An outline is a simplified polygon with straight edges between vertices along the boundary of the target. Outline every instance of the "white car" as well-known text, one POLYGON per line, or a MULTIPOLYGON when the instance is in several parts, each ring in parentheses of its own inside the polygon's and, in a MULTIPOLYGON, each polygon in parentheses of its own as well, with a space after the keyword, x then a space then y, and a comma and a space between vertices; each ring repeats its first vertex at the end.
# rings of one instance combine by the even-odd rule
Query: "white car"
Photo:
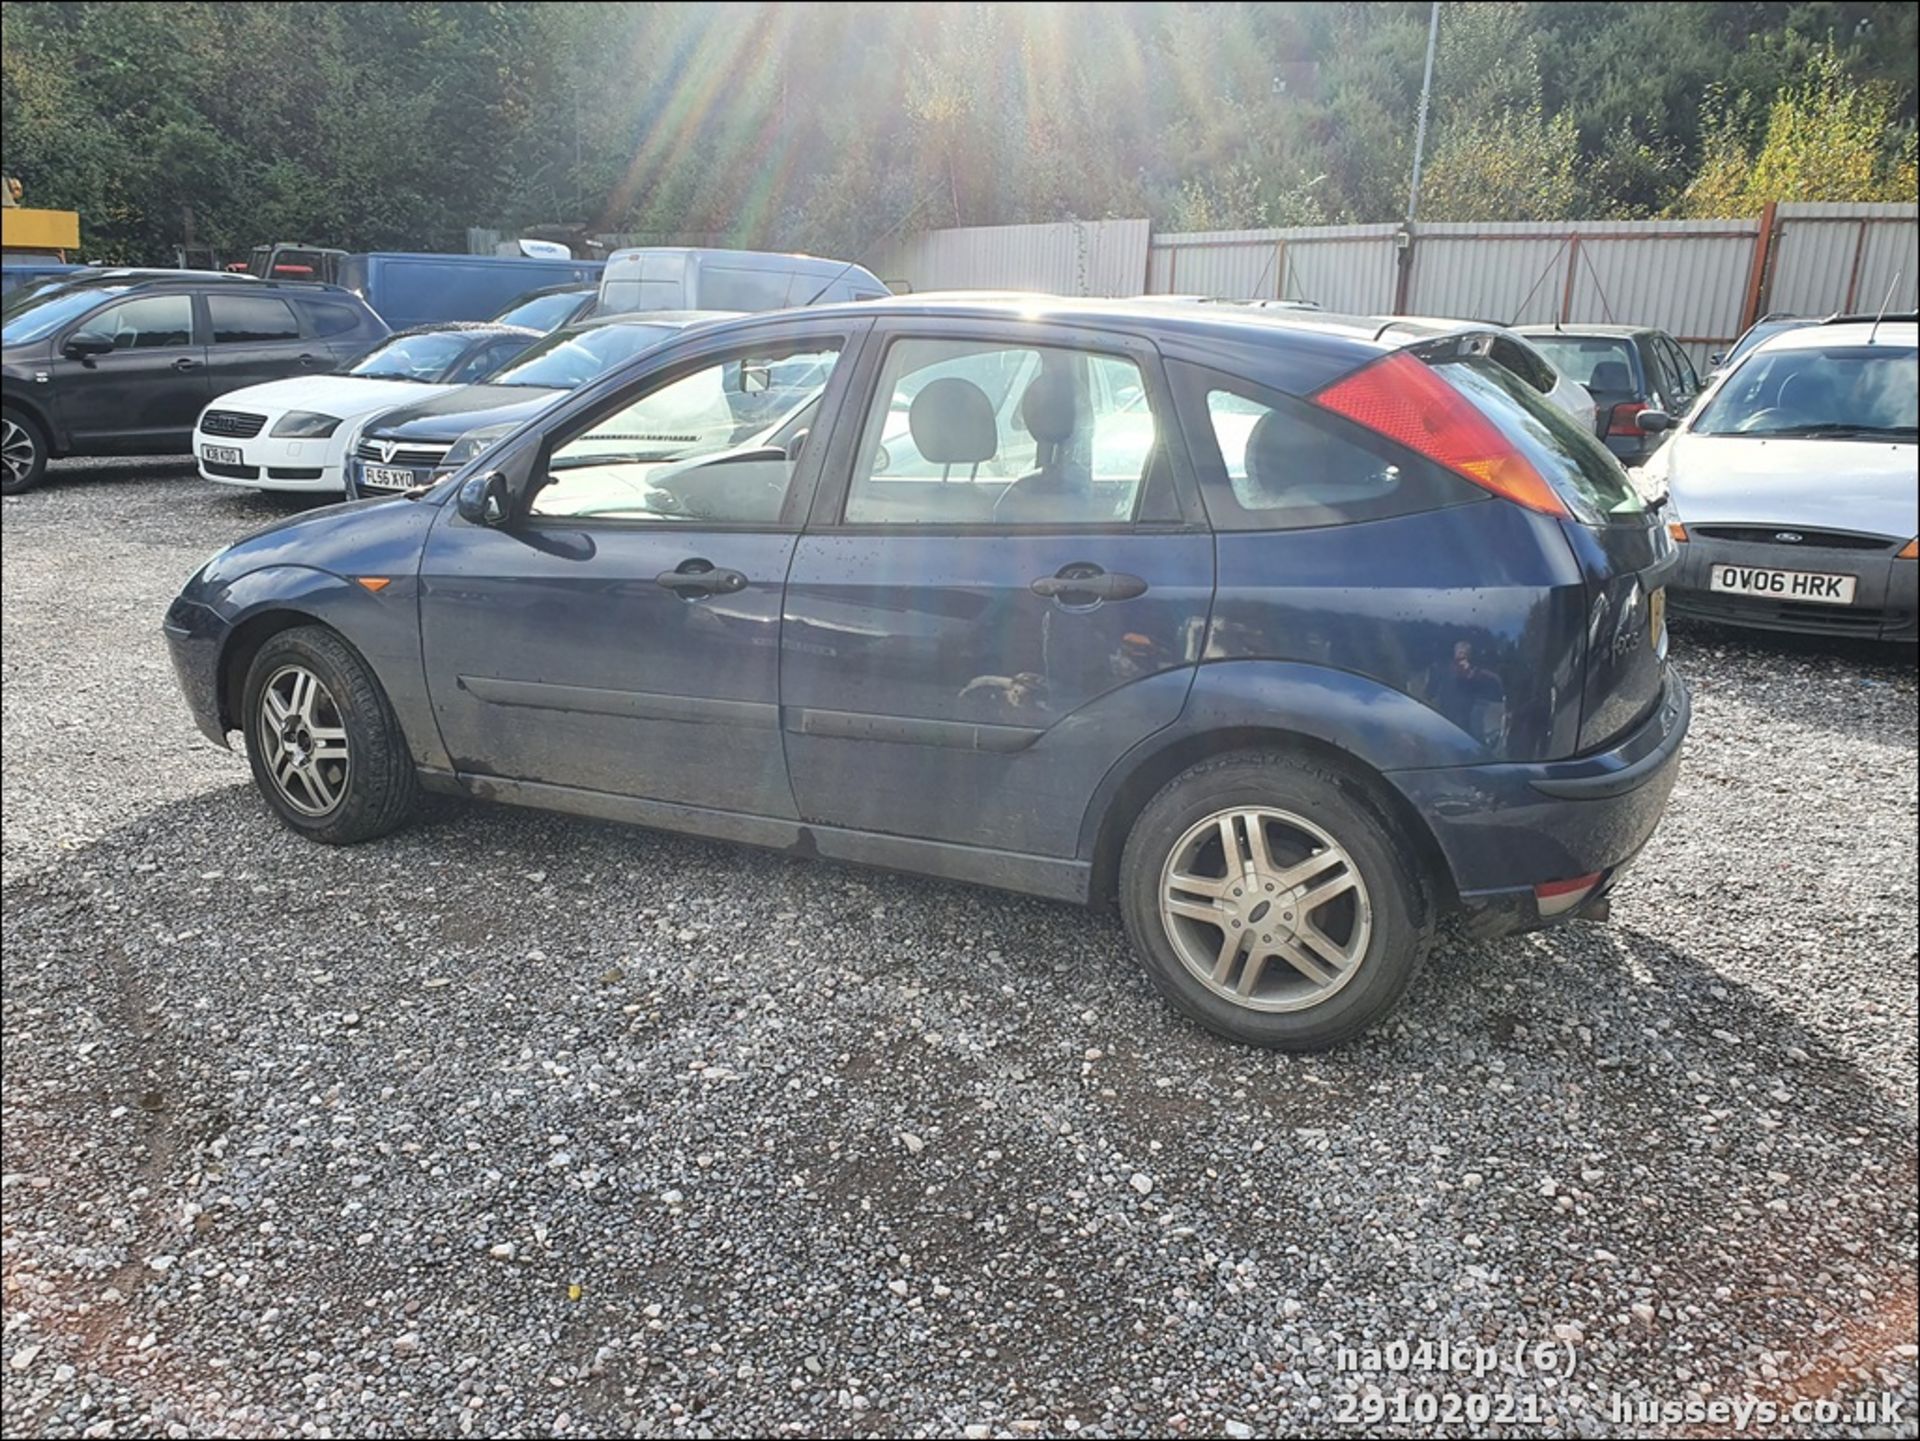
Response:
POLYGON ((1916 435, 1920 414, 1917 326, 1910 314, 1895 320, 1830 322, 1786 330, 1746 354, 1674 429, 1640 472, 1653 493, 1669 497, 1669 533, 1681 543, 1682 569, 1670 588, 1672 607, 1731 624, 1912 642, 1916 637, 1920 504, 1916 435))
POLYGON ((395 333, 337 373, 299 376, 227 392, 204 409, 196 422, 191 444, 201 477, 217 483, 274 491, 337 493, 345 491, 344 462, 353 437, 365 422, 384 411, 457 388, 490 373, 542 337, 528 327, 451 321, 395 333))
POLYGON ((1595 400, 1586 387, 1562 373, 1539 347, 1511 328, 1488 322, 1472 322, 1436 317, 1379 317, 1383 323, 1375 338, 1396 330, 1436 335, 1452 332, 1496 332, 1496 337, 1487 351, 1490 358, 1526 382, 1553 404, 1574 418, 1589 435, 1596 432, 1598 415, 1595 400))

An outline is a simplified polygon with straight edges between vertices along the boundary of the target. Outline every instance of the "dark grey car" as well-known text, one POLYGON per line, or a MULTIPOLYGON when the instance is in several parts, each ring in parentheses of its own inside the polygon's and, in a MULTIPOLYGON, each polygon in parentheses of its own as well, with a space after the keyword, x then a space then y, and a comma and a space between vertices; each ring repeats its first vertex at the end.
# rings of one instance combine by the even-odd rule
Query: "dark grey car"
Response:
POLYGON ((1681 345, 1669 333, 1649 326, 1583 325, 1517 327, 1564 375, 1585 386, 1596 402, 1596 430, 1606 446, 1626 464, 1637 465, 1658 448, 1668 427, 1658 417, 1677 419, 1687 413, 1705 386, 1681 345), (1646 422, 1640 416, 1653 412, 1646 422))
POLYGON ((48 458, 69 455, 189 453, 195 421, 210 400, 237 389, 306 372, 329 372, 389 333, 387 325, 353 294, 337 287, 178 271, 89 273, 71 283, 36 292, 5 310, 0 379, 5 401, 0 489, 13 494, 40 483, 48 458))

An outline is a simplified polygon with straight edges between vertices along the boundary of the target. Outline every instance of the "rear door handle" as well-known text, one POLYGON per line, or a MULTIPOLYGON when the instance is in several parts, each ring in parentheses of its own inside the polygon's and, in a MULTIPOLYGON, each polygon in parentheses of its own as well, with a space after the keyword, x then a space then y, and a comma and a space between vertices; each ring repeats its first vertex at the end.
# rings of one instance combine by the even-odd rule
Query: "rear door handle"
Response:
POLYGON ((305 366, 309 366, 321 363, 322 358, 308 353, 303 353, 298 358, 300 363, 305 366))
POLYGON ((1031 581, 1030 588, 1036 595, 1081 604, 1097 601, 1133 599, 1149 590, 1148 582, 1138 576, 1125 573, 1110 573, 1083 566, 1075 565, 1062 568, 1060 573, 1031 581))
POLYGON ((172 361, 172 368, 178 371, 187 371, 197 368, 201 362, 191 357, 182 356, 172 361))
POLYGON ((736 570, 713 567, 710 561, 696 558, 684 561, 676 569, 662 572, 655 577, 657 584, 686 598, 712 594, 733 594, 745 589, 749 583, 746 575, 736 570))

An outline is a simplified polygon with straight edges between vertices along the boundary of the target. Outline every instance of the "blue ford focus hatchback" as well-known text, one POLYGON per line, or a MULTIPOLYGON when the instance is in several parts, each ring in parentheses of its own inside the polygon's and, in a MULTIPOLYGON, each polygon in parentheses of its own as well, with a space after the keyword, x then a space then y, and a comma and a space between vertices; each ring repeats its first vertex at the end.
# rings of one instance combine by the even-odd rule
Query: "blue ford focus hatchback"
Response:
POLYGON ((181 686, 202 730, 218 741, 242 731, 258 788, 285 823, 321 842, 364 842, 401 824, 421 787, 1118 906, 1141 962, 1167 999, 1207 1028, 1253 1044, 1310 1049, 1351 1037, 1397 1002, 1437 917, 1460 910, 1489 932, 1605 913, 1607 891, 1656 826, 1674 779, 1689 703, 1667 660, 1663 591, 1676 560, 1667 535, 1607 450, 1493 358, 1495 336, 1460 332, 1401 343, 1372 320, 1202 307, 1005 298, 885 301, 762 315, 682 332, 526 422, 438 486, 291 518, 219 553, 190 579, 165 620, 181 686))

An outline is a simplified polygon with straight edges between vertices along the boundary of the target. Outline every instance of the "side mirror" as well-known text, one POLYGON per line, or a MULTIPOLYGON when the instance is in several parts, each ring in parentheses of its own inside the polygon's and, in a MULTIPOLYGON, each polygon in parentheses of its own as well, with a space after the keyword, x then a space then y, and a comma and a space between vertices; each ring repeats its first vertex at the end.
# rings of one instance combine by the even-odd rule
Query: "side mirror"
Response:
POLYGON ((1708 356, 1710 367, 1717 368, 1724 364, 1726 357, 1724 352, 1714 352, 1708 356))
POLYGON ((456 499, 456 509, 461 518, 473 524, 494 528, 505 526, 512 513, 511 496, 506 476, 498 470, 471 477, 462 483, 456 499))
POLYGON ((1639 412, 1635 418, 1635 422, 1640 431, 1647 434, 1659 434, 1673 429, 1676 423, 1673 417, 1664 410, 1656 409, 1647 409, 1639 412))
POLYGON ((794 433, 785 447, 785 453, 789 462, 798 462, 810 433, 808 429, 803 428, 794 433))
POLYGON ((112 353, 115 348, 114 340, 107 335, 91 331, 79 331, 70 336, 64 345, 61 353, 69 359, 88 360, 98 356, 112 353))

